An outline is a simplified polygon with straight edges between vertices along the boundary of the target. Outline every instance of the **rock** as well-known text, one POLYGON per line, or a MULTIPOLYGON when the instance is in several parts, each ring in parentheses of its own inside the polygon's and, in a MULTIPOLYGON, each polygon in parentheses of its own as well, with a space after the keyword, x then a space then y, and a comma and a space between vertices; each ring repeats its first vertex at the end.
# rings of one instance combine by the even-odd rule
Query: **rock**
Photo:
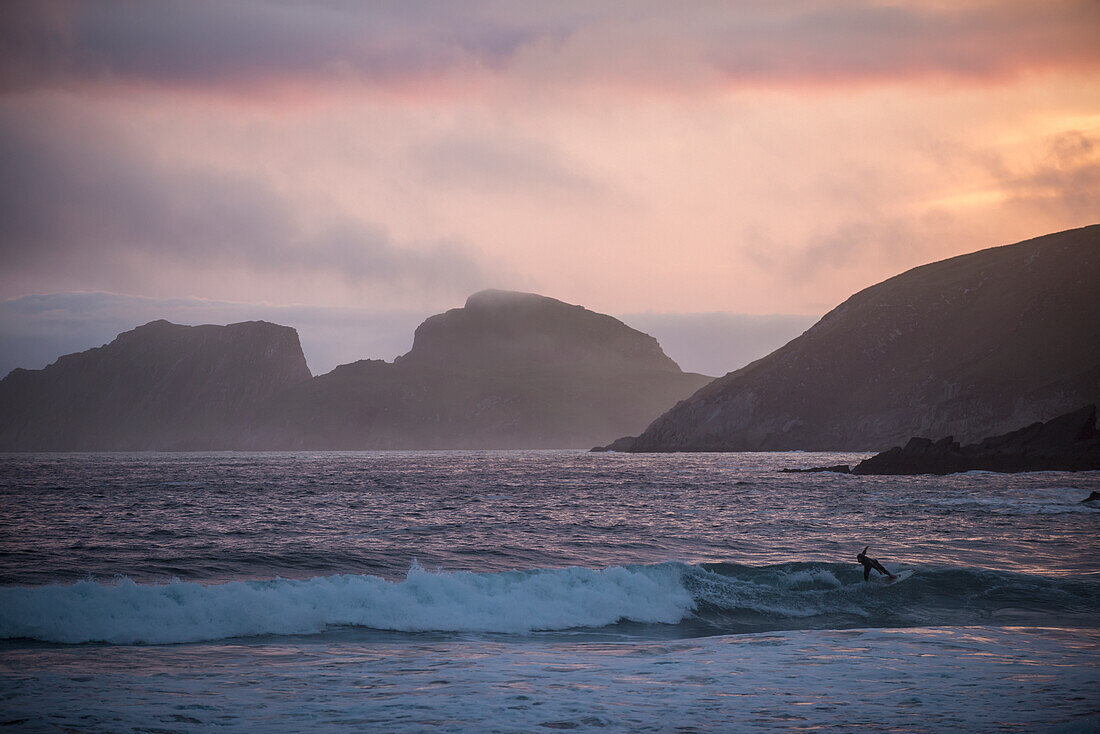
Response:
POLYGON ((801 450, 842 451, 880 451, 916 435, 951 435, 964 444, 1035 421, 1043 421, 1100 398, 1100 224, 1001 247, 995 247, 916 268, 855 294, 802 335, 767 356, 710 383, 652 423, 642 434, 618 444, 621 450, 641 452, 801 450))
POLYGON ((1082 503, 1090 503, 1096 501, 1100 501, 1100 492, 1092 491, 1089 496, 1082 501, 1082 503))
POLYGON ((589 450, 592 452, 624 452, 629 451, 632 439, 628 437, 624 438, 621 438, 605 446, 596 446, 589 450))
POLYGON ((851 469, 850 465, 835 465, 831 466, 806 468, 787 468, 779 470, 782 473, 830 473, 851 474, 851 469))
POLYGON ((866 459, 851 470, 856 475, 882 474, 946 474, 977 470, 1005 472, 1048 471, 1079 471, 1100 469, 1100 436, 1096 427, 1097 410, 1095 405, 1090 405, 1043 423, 1035 423, 1019 430, 985 439, 979 443, 962 446, 951 437, 934 442, 924 438, 913 438, 903 447, 896 447, 866 459))

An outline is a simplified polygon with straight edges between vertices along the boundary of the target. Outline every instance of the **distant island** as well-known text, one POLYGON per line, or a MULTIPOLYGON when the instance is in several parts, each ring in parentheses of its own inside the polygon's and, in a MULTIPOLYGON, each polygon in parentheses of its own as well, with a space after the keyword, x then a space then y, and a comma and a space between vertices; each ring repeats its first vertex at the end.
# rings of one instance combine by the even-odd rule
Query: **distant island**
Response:
POLYGON ((246 322, 222 326, 180 326, 160 319, 124 333, 105 346, 64 356, 42 370, 14 369, 0 383, 0 451, 62 451, 235 448, 243 446, 259 406, 312 379, 295 329, 264 322, 246 322))
POLYGON ((654 421, 643 433, 598 448, 629 452, 818 450, 825 451, 881 451, 917 436, 952 436, 967 444, 1100 401, 1100 224, 977 252, 918 267, 854 294, 805 333, 771 354, 710 383, 654 421))
POLYGON ((0 451, 322 449, 586 448, 610 435, 643 428, 655 417, 713 378, 681 371, 655 340, 612 317, 535 294, 485 290, 470 297, 464 306, 427 319, 416 331, 412 351, 391 363, 369 360, 343 365, 317 378, 310 374, 295 330, 263 321, 191 327, 156 321, 120 335, 109 345, 62 357, 42 370, 14 370, 0 382, 0 451))

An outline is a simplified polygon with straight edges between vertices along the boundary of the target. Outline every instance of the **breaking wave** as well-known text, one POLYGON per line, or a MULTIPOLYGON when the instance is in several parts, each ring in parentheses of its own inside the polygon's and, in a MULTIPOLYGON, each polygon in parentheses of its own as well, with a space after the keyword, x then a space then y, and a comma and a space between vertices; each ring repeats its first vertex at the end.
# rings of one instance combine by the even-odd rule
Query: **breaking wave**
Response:
POLYGON ((1055 579, 1002 572, 955 569, 916 569, 895 584, 863 583, 861 571, 851 565, 799 563, 762 567, 716 564, 697 566, 671 562, 600 569, 570 568, 486 573, 427 571, 414 564, 403 581, 390 581, 368 575, 339 575, 302 580, 283 579, 206 584, 176 580, 160 584, 138 584, 124 577, 108 583, 88 580, 69 585, 0 588, 0 639, 27 639, 57 643, 163 644, 208 641, 247 636, 315 634, 346 627, 399 632, 460 632, 522 634, 554 630, 639 628, 686 636, 792 629, 988 624, 1100 626, 1100 579, 1055 579))

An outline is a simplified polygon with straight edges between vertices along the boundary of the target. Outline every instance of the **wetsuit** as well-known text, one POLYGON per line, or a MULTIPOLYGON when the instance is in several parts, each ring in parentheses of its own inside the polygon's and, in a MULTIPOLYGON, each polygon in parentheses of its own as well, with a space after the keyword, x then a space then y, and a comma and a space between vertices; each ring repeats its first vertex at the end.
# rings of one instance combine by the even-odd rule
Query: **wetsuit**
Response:
POLYGON ((871 558, 865 555, 870 546, 866 546, 861 553, 857 554, 856 560, 864 566, 864 581, 869 580, 869 576, 872 569, 890 577, 895 579, 895 576, 884 568, 877 559, 871 558))

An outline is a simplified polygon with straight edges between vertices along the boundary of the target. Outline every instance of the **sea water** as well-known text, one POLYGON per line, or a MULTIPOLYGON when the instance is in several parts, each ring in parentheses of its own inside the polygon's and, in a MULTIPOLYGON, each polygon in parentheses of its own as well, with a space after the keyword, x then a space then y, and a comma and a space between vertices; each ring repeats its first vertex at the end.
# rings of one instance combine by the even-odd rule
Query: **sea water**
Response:
POLYGON ((658 731, 807 729, 1096 731, 1100 726, 1100 564, 1095 542, 1100 509, 1081 501, 1100 486, 1100 472, 888 477, 782 473, 784 468, 854 462, 859 455, 799 453, 635 455, 544 452, 95 454, 11 454, 0 456, 0 725, 28 731, 658 731), (867 545, 899 581, 865 583, 854 555, 867 545))

